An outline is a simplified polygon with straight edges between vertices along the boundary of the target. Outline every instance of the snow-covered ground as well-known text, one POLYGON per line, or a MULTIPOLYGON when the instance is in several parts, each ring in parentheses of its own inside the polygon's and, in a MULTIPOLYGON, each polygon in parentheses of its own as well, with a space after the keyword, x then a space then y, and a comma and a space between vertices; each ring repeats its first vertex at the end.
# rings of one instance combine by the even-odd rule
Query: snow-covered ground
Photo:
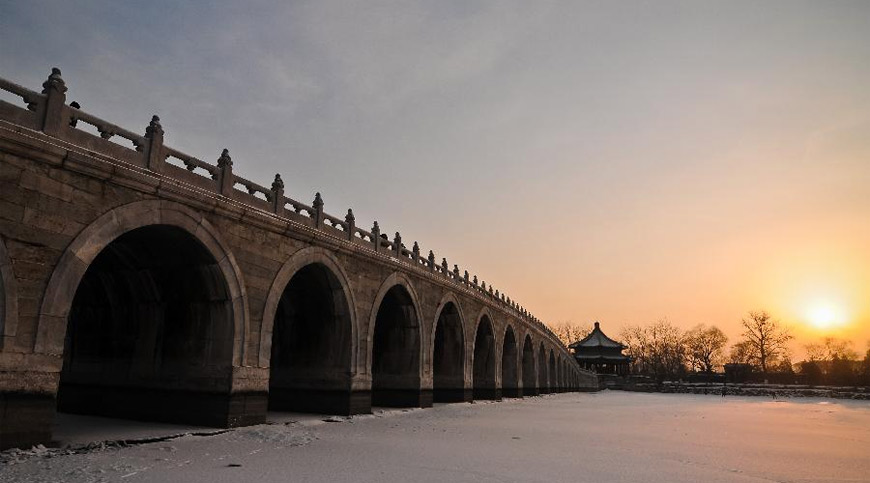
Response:
POLYGON ((273 413, 270 424, 227 431, 62 415, 56 435, 70 448, 3 453, 0 457, 0 482, 110 481, 139 482, 189 481, 194 482, 378 481, 393 482, 419 481, 712 482, 870 482, 870 402, 811 399, 782 400, 604 391, 596 394, 565 394, 493 403, 438 405, 433 409, 377 410, 374 415, 345 418, 273 413), (87 444, 107 440, 129 440, 125 443, 87 444), (142 444, 131 440, 157 440, 142 444))

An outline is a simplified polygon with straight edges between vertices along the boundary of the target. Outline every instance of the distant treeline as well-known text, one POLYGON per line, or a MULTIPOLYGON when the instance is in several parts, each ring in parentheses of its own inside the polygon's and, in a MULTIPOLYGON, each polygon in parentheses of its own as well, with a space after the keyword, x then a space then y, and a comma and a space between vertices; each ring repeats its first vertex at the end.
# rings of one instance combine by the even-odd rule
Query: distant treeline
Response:
MULTIPOLYGON (((870 346, 862 356, 853 347, 853 342, 829 337, 805 346, 807 359, 793 364, 787 345, 793 338, 789 329, 764 311, 751 311, 741 321, 744 330, 740 339, 728 348, 728 338, 718 327, 701 324, 684 331, 664 319, 645 325, 629 325, 620 332, 619 339, 626 347, 626 352, 631 358, 631 374, 647 376, 658 382, 666 380, 695 379, 721 372, 726 363, 737 364, 752 370, 747 380, 794 384, 845 386, 870 385, 870 346)), ((563 323, 553 329, 566 345, 581 339, 590 332, 588 327, 563 323)))

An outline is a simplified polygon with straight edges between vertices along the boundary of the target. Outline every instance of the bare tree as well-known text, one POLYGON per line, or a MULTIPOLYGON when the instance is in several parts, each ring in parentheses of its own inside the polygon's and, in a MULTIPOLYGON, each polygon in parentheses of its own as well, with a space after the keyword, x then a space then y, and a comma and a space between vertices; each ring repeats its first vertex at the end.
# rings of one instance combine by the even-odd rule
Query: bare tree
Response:
POLYGON ((824 346, 821 344, 815 343, 811 343, 804 346, 807 355, 806 358, 806 362, 813 362, 817 363, 821 361, 825 360, 826 355, 824 346))
POLYGON ((550 328, 565 346, 567 346, 584 338, 591 332, 591 327, 587 324, 575 324, 569 321, 563 321, 550 328))
POLYGON ((731 363, 742 364, 752 364, 752 360, 750 344, 746 341, 743 341, 736 343, 732 346, 730 351, 729 360, 731 363))
POLYGON ((723 359, 723 350, 728 339, 726 335, 718 328, 714 326, 708 327, 702 324, 700 324, 687 331, 684 338, 688 360, 692 370, 712 373, 715 367, 721 364, 723 359))
POLYGON ((742 324, 744 328, 743 337, 748 344, 749 354, 752 360, 756 361, 762 372, 766 373, 770 364, 786 351, 786 345, 793 337, 790 333, 788 328, 782 326, 765 311, 750 311, 747 317, 742 319, 742 324))
POLYGON ((858 359, 858 354, 852 347, 852 342, 848 340, 826 337, 823 342, 824 344, 824 350, 828 360, 840 359, 841 360, 853 361, 858 359))
POLYGON ((683 334, 679 329, 666 320, 660 320, 647 326, 626 326, 621 333, 621 337, 632 360, 633 367, 635 372, 651 375, 659 382, 668 377, 681 376, 685 371, 686 352, 683 343, 683 334))

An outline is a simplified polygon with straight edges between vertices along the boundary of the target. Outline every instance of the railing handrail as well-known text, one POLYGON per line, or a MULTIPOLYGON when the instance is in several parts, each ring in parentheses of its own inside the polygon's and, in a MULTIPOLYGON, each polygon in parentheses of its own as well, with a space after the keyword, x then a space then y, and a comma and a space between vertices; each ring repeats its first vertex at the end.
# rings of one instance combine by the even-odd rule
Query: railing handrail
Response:
POLYGON ((138 152, 145 145, 145 137, 125 129, 79 109, 75 108, 69 108, 70 124, 73 127, 79 120, 96 127, 102 138, 108 140, 113 136, 117 135, 132 142, 138 152))
POLYGON ((46 96, 44 95, 13 82, 2 78, 0 78, 0 90, 4 90, 20 97, 27 103, 31 105, 39 102, 46 96))

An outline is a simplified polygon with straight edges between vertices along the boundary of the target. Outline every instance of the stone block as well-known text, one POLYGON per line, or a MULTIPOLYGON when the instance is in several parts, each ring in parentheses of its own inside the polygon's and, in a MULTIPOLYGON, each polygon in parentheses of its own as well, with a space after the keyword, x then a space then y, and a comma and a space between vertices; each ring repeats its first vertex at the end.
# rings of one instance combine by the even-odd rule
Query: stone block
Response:
POLYGON ((38 211, 28 207, 24 211, 23 223, 29 226, 41 229, 50 232, 73 236, 82 230, 85 225, 72 219, 61 212, 55 212, 56 214, 50 212, 38 211))
POLYGON ((21 176, 19 183, 23 188, 39 192, 44 195, 54 197, 68 202, 72 200, 73 196, 74 188, 71 186, 49 178, 49 177, 35 173, 31 171, 24 171, 21 176))
POLYGON ((3 161, 5 160, 0 159, 0 184, 4 183, 15 184, 19 182, 23 169, 12 165, 3 161))
POLYGON ((22 205, 9 202, 4 200, 0 200, 0 218, 19 223, 23 220, 25 208, 22 205))

